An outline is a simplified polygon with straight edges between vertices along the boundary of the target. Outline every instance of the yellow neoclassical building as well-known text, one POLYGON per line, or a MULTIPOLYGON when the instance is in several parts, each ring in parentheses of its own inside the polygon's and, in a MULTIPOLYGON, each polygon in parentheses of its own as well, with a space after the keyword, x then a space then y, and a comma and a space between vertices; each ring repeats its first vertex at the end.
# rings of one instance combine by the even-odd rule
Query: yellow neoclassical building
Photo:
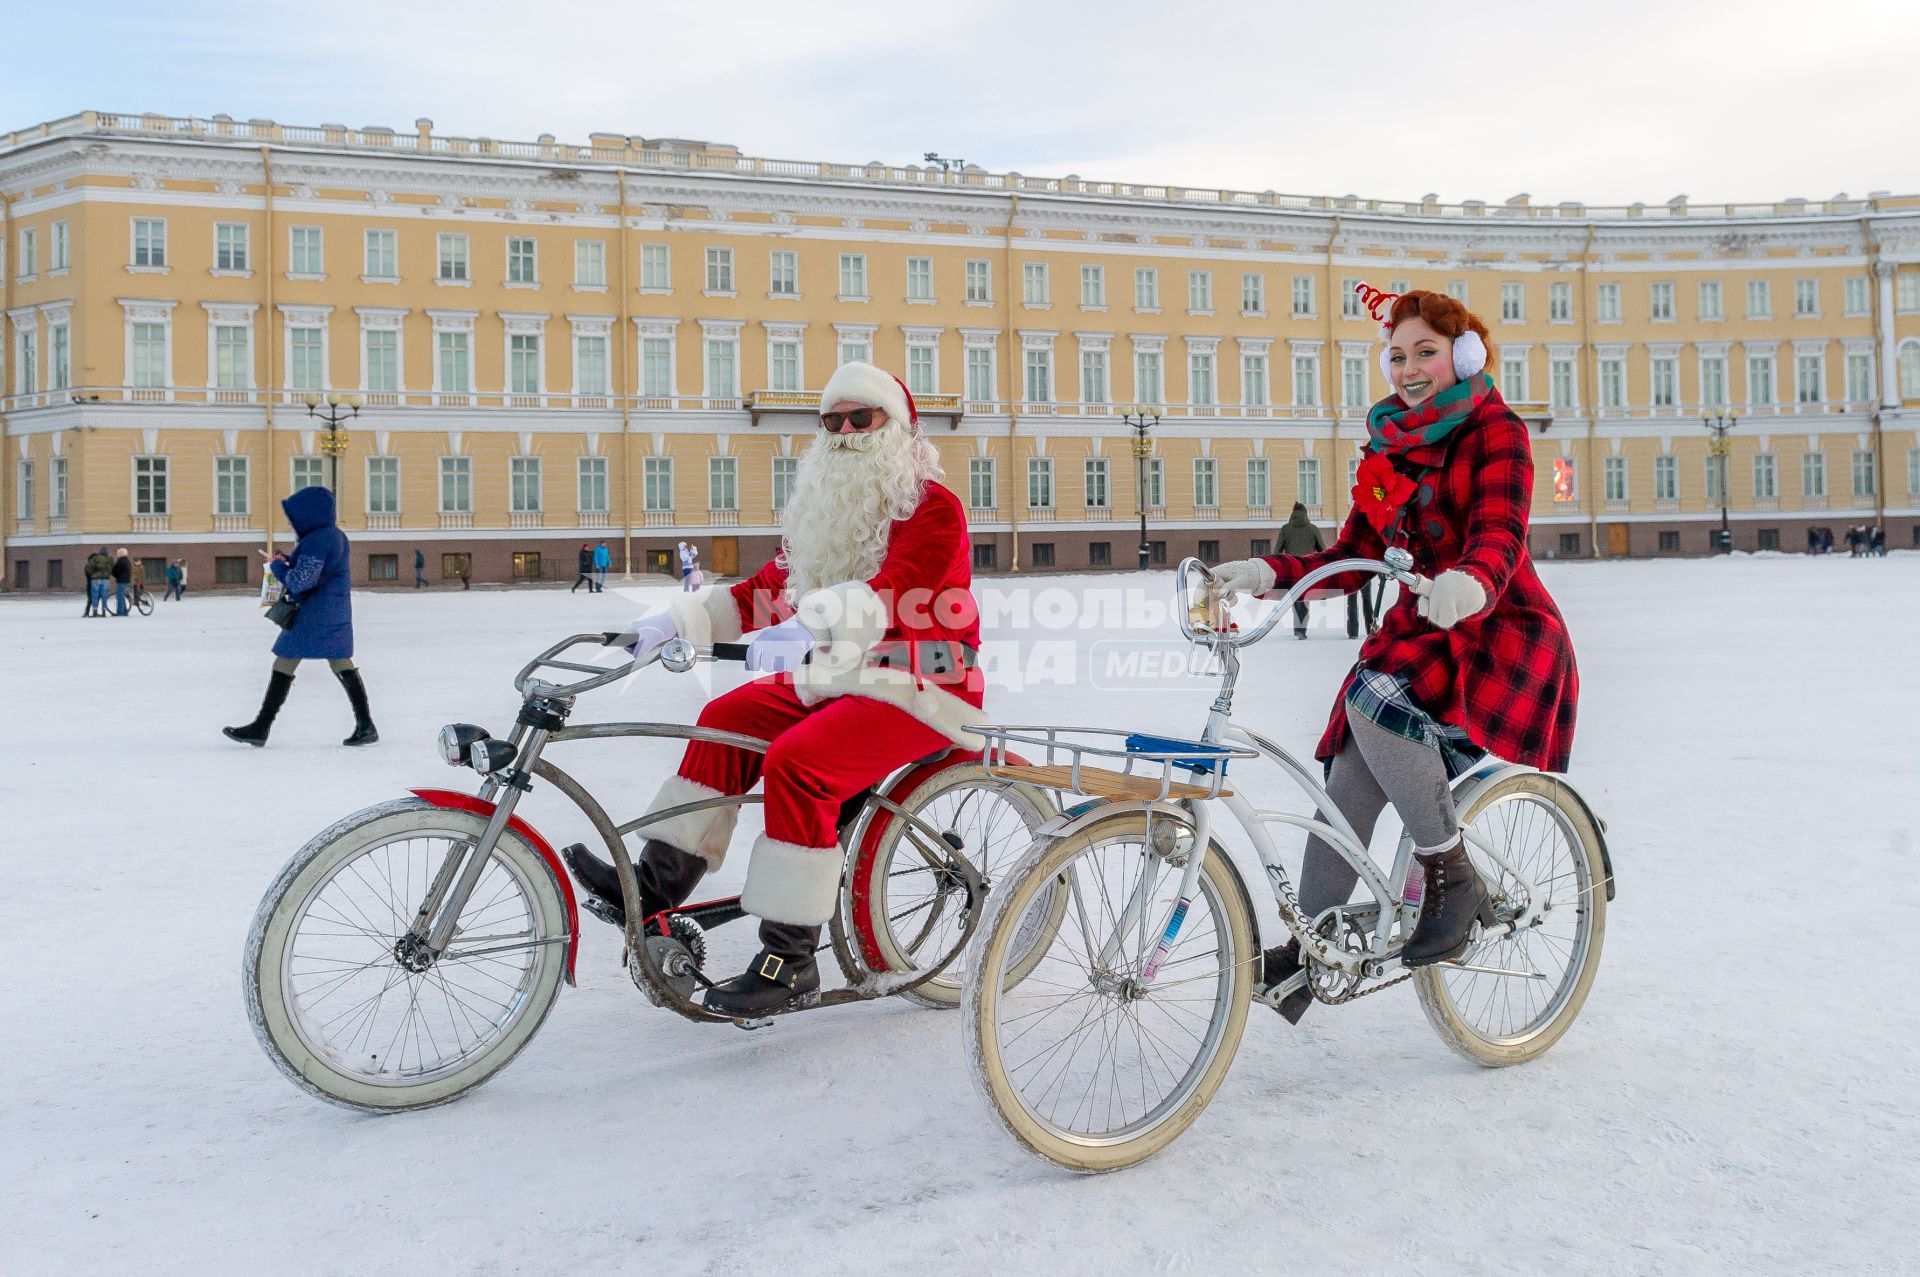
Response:
POLYGON ((336 485, 358 580, 411 582, 417 551, 429 580, 570 578, 581 543, 607 542, 616 570, 668 570, 675 541, 695 540, 708 567, 725 573, 768 556, 819 389, 839 361, 867 358, 899 373, 917 395, 953 487, 969 504, 980 570, 1069 570, 1136 565, 1143 491, 1151 562, 1264 550, 1295 499, 1326 524, 1343 517, 1368 405, 1385 392, 1353 283, 1451 290, 1487 320, 1496 340, 1495 379, 1535 429, 1534 553, 1541 556, 1705 554, 1726 507, 1735 548, 1804 548, 1809 529, 1885 525, 1891 546, 1920 542, 1920 196, 1724 205, 1438 204, 1123 184, 955 168, 763 160, 707 143, 594 134, 584 145, 446 137, 422 119, 411 131, 90 112, 0 135, 0 409, 11 474, 0 489, 6 587, 79 590, 82 560, 102 544, 189 563, 195 585, 257 582, 257 548, 286 538, 277 499, 308 482, 336 485), (1148 404, 1144 484, 1126 411, 1148 404))

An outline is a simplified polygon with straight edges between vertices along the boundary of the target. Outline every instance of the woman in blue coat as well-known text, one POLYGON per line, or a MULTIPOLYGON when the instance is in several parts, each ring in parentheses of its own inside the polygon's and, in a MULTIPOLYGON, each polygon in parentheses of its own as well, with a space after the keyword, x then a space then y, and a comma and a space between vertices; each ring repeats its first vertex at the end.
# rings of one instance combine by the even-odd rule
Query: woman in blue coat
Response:
POLYGON ((350 602, 350 552, 348 539, 335 525, 335 498, 327 488, 314 486, 300 489, 281 503, 298 541, 291 555, 277 555, 267 564, 298 611, 293 625, 282 632, 273 645, 274 661, 267 690, 256 720, 243 726, 222 728, 228 738, 257 747, 264 746, 272 723, 286 699, 301 659, 324 659, 344 687, 355 716, 355 730, 342 744, 356 747, 378 741, 361 675, 352 660, 353 642, 350 602))

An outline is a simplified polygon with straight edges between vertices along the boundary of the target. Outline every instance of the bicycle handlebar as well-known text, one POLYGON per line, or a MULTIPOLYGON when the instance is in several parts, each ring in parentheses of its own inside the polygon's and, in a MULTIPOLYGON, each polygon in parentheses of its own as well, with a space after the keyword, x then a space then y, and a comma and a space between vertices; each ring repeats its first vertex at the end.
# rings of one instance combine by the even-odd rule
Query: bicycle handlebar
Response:
POLYGON ((1312 586, 1329 577, 1353 571, 1392 577, 1419 596, 1428 594, 1432 585, 1431 580, 1411 570, 1412 556, 1402 548, 1388 547, 1384 561, 1358 558, 1340 560, 1307 573, 1289 589, 1269 615, 1254 630, 1240 635, 1216 630, 1208 623, 1204 634, 1195 626, 1195 605, 1189 601, 1189 579, 1196 569, 1204 583, 1199 605, 1209 618, 1221 596, 1218 581, 1204 562, 1190 556, 1178 566, 1176 584, 1179 620, 1183 634, 1191 641, 1232 648, 1245 647, 1265 637, 1312 586))
POLYGON ((535 670, 544 669, 566 670, 588 674, 588 678, 569 684, 540 684, 539 693, 569 699, 617 681, 646 666, 661 663, 674 672, 685 672, 701 661, 725 661, 744 662, 748 645, 736 643, 717 643, 707 647, 698 647, 681 638, 677 638, 647 654, 612 667, 555 659, 564 651, 584 643, 610 648, 620 640, 621 632, 605 632, 571 635, 536 656, 521 669, 514 679, 515 690, 523 696, 533 694, 535 670))

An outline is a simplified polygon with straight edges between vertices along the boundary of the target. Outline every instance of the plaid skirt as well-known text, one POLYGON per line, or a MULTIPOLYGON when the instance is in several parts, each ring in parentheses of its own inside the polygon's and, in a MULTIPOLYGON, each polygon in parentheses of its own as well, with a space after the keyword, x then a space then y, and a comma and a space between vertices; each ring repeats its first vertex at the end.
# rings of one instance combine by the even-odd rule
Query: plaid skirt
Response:
POLYGON ((1391 734, 1433 746, 1439 753, 1451 781, 1478 764, 1486 752, 1474 743, 1464 728, 1438 721, 1414 701, 1404 678, 1360 667, 1348 687, 1345 699, 1348 715, 1359 714, 1391 734))

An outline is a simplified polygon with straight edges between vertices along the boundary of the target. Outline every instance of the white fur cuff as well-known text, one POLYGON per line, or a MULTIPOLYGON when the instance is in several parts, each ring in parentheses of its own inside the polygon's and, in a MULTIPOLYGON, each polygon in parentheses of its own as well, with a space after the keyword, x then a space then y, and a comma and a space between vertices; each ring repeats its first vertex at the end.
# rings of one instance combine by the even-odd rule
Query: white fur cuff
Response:
POLYGON ((796 602, 796 616, 824 645, 852 644, 853 651, 834 655, 850 657, 862 656, 884 637, 889 627, 887 608, 876 592, 863 582, 851 581, 810 591, 796 602))
POLYGON ((668 610, 680 635, 696 646, 708 646, 717 642, 735 642, 741 637, 743 630, 739 607, 730 587, 715 585, 682 596, 669 605, 668 610))
POLYGON ((843 853, 839 847, 809 848, 763 836, 755 841, 740 906, 766 921, 811 926, 827 923, 837 906, 843 867, 843 853))
MULTIPOLYGON (((736 804, 714 806, 672 816, 658 822, 640 826, 636 831, 642 839, 656 839, 706 860, 710 869, 717 869, 722 865, 738 819, 739 808, 736 804)), ((648 815, 693 802, 720 797, 719 791, 675 774, 667 777, 647 811, 648 815)))

